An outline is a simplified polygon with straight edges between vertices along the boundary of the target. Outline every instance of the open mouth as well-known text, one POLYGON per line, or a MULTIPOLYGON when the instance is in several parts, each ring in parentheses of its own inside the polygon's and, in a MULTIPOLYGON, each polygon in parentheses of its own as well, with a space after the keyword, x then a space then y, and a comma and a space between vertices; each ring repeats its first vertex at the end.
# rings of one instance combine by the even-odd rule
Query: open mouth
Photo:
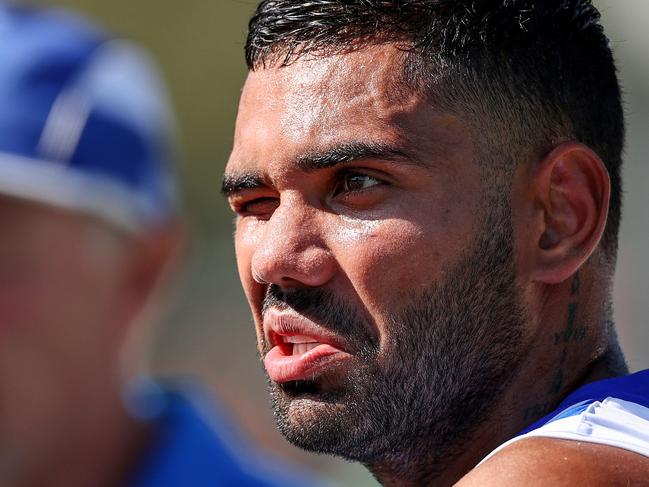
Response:
POLYGON ((317 396, 322 397, 322 390, 318 382, 319 381, 303 380, 297 380, 295 381, 283 382, 279 384, 282 391, 290 398, 303 398, 306 396, 317 396))
POLYGON ((267 353, 264 359, 264 364, 270 378, 274 381, 280 383, 291 381, 312 379, 339 360, 349 357, 349 354, 331 345, 319 342, 310 337, 302 336, 285 336, 267 353))
POLYGON ((350 358, 351 354, 343 350, 341 339, 327 330, 299 314, 275 309, 270 309, 264 317, 264 330, 267 342, 272 346, 264 358, 264 364, 270 378, 274 381, 280 383, 304 380, 312 380, 327 369, 336 365, 342 360, 350 358))
POLYGON ((310 337, 297 335, 295 336, 280 336, 281 346, 286 355, 295 355, 300 356, 318 347, 321 343, 310 337))

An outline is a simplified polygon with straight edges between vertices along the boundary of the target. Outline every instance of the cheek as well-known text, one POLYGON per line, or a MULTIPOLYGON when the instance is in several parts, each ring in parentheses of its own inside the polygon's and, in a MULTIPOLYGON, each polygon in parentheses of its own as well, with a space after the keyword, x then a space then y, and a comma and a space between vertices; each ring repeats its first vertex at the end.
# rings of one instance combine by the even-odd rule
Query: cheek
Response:
POLYGON ((251 269, 252 257, 261 239, 259 232, 251 228, 239 228, 235 234, 235 249, 238 273, 255 322, 255 332, 257 337, 258 343, 261 343, 261 308, 264 296, 264 287, 255 281, 252 275, 251 269))
POLYGON ((42 323, 52 319, 56 309, 60 304, 62 298, 61 294, 68 284, 68 279, 57 280, 52 268, 57 265, 55 261, 45 264, 41 261, 29 259, 16 259, 16 265, 12 266, 5 263, 0 264, 0 329, 5 333, 24 333, 42 323))
POLYGON ((237 228, 235 235, 235 251, 237 264, 237 268, 242 285, 247 298, 251 305, 257 301, 257 294, 254 289, 259 286, 255 281, 252 274, 252 258, 261 238, 258 232, 248 226, 237 228))
POLYGON ((346 261, 346 272, 359 292, 365 292, 372 296, 379 293, 383 302, 387 293, 394 293, 413 286, 413 279, 417 279, 421 273, 422 267, 427 265, 434 257, 429 246, 425 245, 426 237, 424 231, 418 226, 408 221, 389 221, 383 223, 371 233, 353 243, 348 242, 346 261))
POLYGON ((39 304, 42 294, 41 289, 43 285, 31 277, 23 276, 12 276, 0 275, 0 336, 10 333, 23 328, 35 320, 38 314, 39 304))
POLYGON ((39 268, 39 272, 25 274, 19 280, 5 281, 0 286, 0 352, 3 356, 0 367, 15 370, 19 367, 22 380, 26 381, 28 387, 38 380, 59 381, 75 368, 81 365, 76 358, 89 348, 93 348, 91 341, 97 339, 89 333, 96 324, 86 319, 79 320, 92 297, 92 291, 88 291, 83 295, 70 295, 71 285, 66 281, 53 280, 51 274, 39 268))
POLYGON ((412 220, 393 219, 383 221, 370 231, 354 239, 342 238, 338 254, 340 264, 360 299, 372 314, 380 314, 389 313, 403 306, 404 302, 429 289, 434 283, 443 278, 445 270, 461 255, 463 246, 460 242, 464 241, 465 235, 459 236, 457 231, 445 224, 436 225, 412 220))
POLYGON ((109 326, 120 318, 120 310, 116 299, 118 282, 111 264, 101 265, 81 252, 71 249, 68 253, 59 252, 56 257, 35 255, 28 260, 32 263, 21 265, 22 269, 14 274, 0 273, 0 331, 6 338, 30 343, 33 348, 54 349, 58 347, 66 347, 75 354, 85 347, 90 347, 96 342, 113 340, 119 326, 109 326))

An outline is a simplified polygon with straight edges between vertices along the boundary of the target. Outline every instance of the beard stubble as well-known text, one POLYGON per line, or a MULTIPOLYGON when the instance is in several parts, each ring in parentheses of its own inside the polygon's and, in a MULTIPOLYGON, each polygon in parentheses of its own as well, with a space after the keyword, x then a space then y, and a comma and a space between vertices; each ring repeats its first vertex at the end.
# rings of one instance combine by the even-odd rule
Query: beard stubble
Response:
POLYGON ((405 305, 385 318, 387 324, 384 350, 370 332, 371 324, 350 306, 325 289, 301 289, 285 292, 273 285, 269 286, 263 309, 274 306, 289 307, 331 330, 353 344, 355 362, 339 386, 332 388, 321 388, 317 381, 279 385, 269 380, 271 399, 279 430, 292 443, 306 450, 339 456, 370 465, 385 462, 407 464, 409 469, 418 468, 423 477, 429 477, 459 454, 464 444, 485 419, 512 378, 523 355, 522 345, 526 316, 516 289, 510 207, 500 200, 489 209, 472 247, 456 265, 446 270, 444 282, 431 283, 428 289, 411 297, 405 305))

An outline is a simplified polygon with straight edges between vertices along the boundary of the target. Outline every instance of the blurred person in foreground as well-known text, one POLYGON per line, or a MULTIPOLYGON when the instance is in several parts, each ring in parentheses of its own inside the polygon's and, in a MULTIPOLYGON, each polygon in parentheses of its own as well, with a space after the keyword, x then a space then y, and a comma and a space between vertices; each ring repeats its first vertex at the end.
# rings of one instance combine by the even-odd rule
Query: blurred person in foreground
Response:
POLYGON ((67 486, 192 487, 224 485, 250 486, 293 485, 292 480, 248 449, 231 430, 226 419, 217 417, 199 391, 177 390, 137 376, 147 322, 156 317, 168 275, 177 258, 180 240, 177 194, 170 164, 171 118, 156 72, 148 57, 131 43, 106 37, 102 32, 68 13, 20 8, 0 6, 0 485, 15 487, 67 486))
POLYGON ((649 477, 649 370, 629 375, 616 338, 611 300, 621 202, 620 168, 625 124, 612 52, 590 0, 269 0, 261 2, 252 18, 245 52, 250 72, 242 92, 232 152, 222 186, 237 216, 235 240, 240 276, 252 310, 279 428, 290 441, 303 448, 363 462, 384 485, 643 485, 649 477))

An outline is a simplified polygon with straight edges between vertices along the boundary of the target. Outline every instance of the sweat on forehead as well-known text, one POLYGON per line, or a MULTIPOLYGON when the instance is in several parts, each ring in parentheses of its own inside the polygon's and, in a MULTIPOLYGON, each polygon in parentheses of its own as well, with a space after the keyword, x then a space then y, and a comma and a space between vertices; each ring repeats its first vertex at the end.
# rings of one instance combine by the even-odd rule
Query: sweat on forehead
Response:
POLYGON ((620 170, 624 133, 624 119, 618 82, 609 43, 599 22, 599 13, 589 0, 467 0, 266 0, 261 2, 251 20, 246 47, 246 58, 251 71, 293 64, 304 58, 326 57, 388 42, 396 43, 406 59, 400 78, 409 86, 424 89, 440 110, 458 113, 471 122, 485 160, 496 167, 509 170, 521 160, 541 156, 561 141, 576 140, 592 148, 604 161, 612 182, 611 208, 603 243, 610 257, 615 254, 620 214, 621 188, 620 170))
POLYGON ((258 172, 260 164, 266 167, 277 163, 288 169, 287 161, 297 169, 310 170, 347 161, 377 158, 384 160, 398 158, 412 162, 433 163, 437 160, 447 160, 446 153, 457 150, 457 145, 464 144, 468 134, 464 123, 459 117, 441 112, 422 94, 411 90, 397 90, 393 87, 399 84, 397 73, 402 62, 402 53, 396 46, 383 44, 347 54, 323 58, 301 59, 290 66, 269 68, 250 73, 243 90, 235 132, 235 143, 227 174, 258 172))

